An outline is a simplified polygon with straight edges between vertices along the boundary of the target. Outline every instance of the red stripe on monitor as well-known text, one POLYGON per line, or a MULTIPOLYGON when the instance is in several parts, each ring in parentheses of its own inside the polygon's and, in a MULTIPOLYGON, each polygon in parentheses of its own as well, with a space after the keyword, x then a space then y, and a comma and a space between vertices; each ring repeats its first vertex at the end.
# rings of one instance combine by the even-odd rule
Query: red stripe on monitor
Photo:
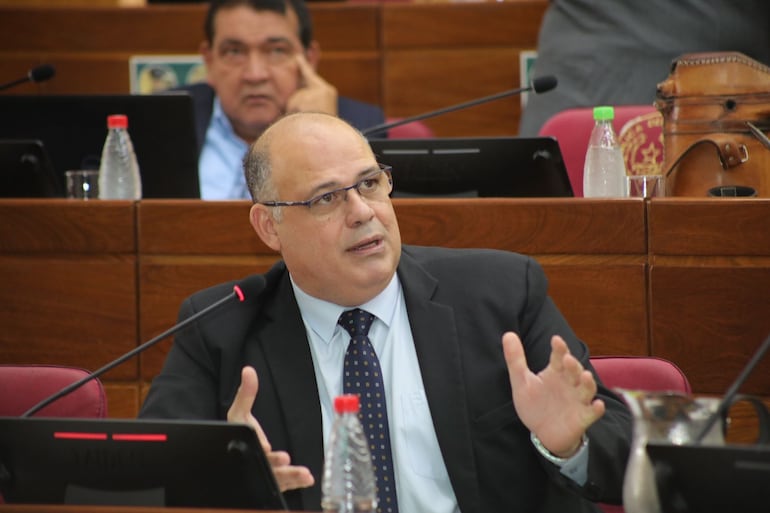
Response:
POLYGON ((83 440, 107 440, 107 433, 98 433, 76 432, 54 432, 52 436, 56 439, 83 440))
POLYGON ((150 442, 167 442, 167 434, 113 434, 112 439, 116 441, 150 442))

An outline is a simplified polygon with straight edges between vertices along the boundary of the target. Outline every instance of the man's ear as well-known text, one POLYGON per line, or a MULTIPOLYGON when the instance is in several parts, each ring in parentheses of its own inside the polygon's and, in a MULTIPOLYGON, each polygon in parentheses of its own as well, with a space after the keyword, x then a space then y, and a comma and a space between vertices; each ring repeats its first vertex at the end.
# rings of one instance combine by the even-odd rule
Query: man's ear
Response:
POLYGON ((320 44, 316 41, 312 41, 308 48, 305 51, 305 55, 308 62, 313 68, 316 71, 320 60, 321 55, 321 51, 320 44))
POLYGON ((199 52, 203 58, 206 70, 207 81, 211 86, 211 81, 210 79, 213 60, 213 50, 209 45, 208 41, 205 40, 200 43, 199 48, 199 52))
POLYGON ((253 204, 249 214, 250 222, 254 230, 262 241, 269 247, 279 253, 281 248, 280 240, 277 233, 276 228, 277 223, 268 207, 258 204, 253 204))

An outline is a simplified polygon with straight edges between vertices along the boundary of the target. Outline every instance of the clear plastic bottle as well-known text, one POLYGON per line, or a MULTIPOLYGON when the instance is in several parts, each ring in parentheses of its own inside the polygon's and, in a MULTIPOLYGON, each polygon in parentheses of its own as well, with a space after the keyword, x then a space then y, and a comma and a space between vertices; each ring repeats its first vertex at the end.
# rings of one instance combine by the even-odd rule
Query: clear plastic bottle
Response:
POLYGON ((583 180, 583 196, 588 197, 626 197, 626 171, 623 155, 612 125, 614 117, 614 108, 610 106, 600 106, 594 108, 593 114, 595 122, 589 141, 585 162, 583 180))
POLYGON ((350 394, 336 397, 334 403, 336 413, 325 457, 322 481, 322 508, 325 513, 364 513, 375 512, 377 503, 376 482, 367 437, 359 420, 358 415, 360 405, 358 396, 350 394))
POLYGON ((128 133, 128 121, 127 116, 120 114, 107 116, 108 133, 103 147, 99 172, 99 199, 140 199, 142 195, 141 179, 138 165, 132 142, 128 133))

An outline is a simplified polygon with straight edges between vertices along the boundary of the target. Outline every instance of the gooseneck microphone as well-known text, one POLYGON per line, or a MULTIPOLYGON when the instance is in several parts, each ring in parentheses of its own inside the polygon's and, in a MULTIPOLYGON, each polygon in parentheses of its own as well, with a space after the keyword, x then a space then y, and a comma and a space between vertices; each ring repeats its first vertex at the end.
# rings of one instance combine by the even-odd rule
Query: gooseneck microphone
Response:
POLYGON ((9 82, 0 85, 0 91, 7 89, 26 82, 42 82, 51 79, 55 74, 55 67, 49 64, 42 64, 31 69, 25 76, 9 82))
POLYGON ((735 396, 740 388, 750 375, 770 347, 770 335, 768 335, 740 374, 729 388, 719 405, 716 411, 709 417, 700 433, 696 436, 695 443, 701 443, 703 439, 719 419, 724 417, 729 409, 735 396))
POLYGON ((129 359, 146 350, 162 340, 212 312, 235 299, 242 303, 247 299, 252 299, 260 293, 265 286, 265 278, 260 275, 253 275, 234 285, 232 292, 218 301, 199 311, 160 334, 90 374, 55 393, 32 407, 21 415, 21 417, 28 417, 36 413, 46 406, 74 391, 90 381, 100 376, 104 373, 129 359))
POLYGON ((499 99, 529 91, 532 91, 538 94, 546 92, 555 88, 558 82, 556 77, 551 75, 534 78, 529 86, 521 88, 512 89, 488 96, 429 112, 391 122, 374 126, 363 130, 362 134, 366 136, 380 132, 416 121, 445 114, 458 110, 471 107, 499 99))

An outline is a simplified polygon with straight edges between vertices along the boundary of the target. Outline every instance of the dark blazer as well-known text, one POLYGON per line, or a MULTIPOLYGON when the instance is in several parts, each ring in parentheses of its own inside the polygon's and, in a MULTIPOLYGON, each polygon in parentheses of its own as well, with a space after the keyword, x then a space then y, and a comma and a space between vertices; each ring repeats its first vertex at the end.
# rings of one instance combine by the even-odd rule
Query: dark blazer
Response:
MULTIPOLYGON (((199 156, 202 149, 208 127, 212 116, 215 93, 212 87, 205 83, 197 83, 178 88, 177 90, 189 92, 193 99, 196 137, 199 156)), ((384 123, 385 119, 383 111, 377 106, 340 96, 338 100, 338 116, 347 121, 360 130, 384 123)))
MULTIPOLYGON (((574 355, 590 369, 588 349, 579 341, 547 294, 546 278, 540 266, 528 257, 503 251, 431 248, 404 246, 398 269, 429 406, 446 466, 462 513, 518 512, 567 513, 598 510, 587 499, 620 503, 624 472, 631 439, 631 415, 620 399, 600 385, 598 395, 606 402, 607 414, 589 429, 589 478, 585 487, 579 487, 536 452, 513 406, 510 383, 501 345, 501 334, 509 329, 521 334, 529 366, 537 372, 548 364, 551 335, 562 334, 574 355)), ((241 368, 247 364, 256 367, 260 388, 253 410, 274 448, 288 451, 296 464, 308 466, 317 481, 313 487, 284 494, 291 509, 320 510, 323 451, 322 424, 318 394, 308 341, 284 263, 280 262, 264 275, 266 285, 248 301, 220 311, 179 334, 161 373, 154 381, 139 416, 170 418, 224 419, 239 384, 241 368)), ((182 319, 232 292, 232 282, 201 291, 185 300, 179 312, 182 319)))

